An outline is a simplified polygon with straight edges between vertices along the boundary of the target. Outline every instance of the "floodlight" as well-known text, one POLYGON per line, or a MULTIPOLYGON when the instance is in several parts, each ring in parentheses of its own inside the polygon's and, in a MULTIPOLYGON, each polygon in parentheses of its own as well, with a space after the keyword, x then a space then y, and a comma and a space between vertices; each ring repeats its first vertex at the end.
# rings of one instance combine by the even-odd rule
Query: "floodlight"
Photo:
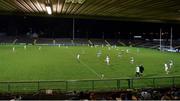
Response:
POLYGON ((52 14, 52 10, 50 5, 46 5, 46 9, 48 14, 51 15, 52 14))

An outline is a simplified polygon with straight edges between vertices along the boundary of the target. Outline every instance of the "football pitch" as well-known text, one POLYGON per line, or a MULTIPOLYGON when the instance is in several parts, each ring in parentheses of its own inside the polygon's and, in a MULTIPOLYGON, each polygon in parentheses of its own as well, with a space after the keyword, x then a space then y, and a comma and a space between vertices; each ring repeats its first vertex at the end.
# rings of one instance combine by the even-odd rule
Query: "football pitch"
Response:
POLYGON ((48 46, 28 45, 25 50, 24 45, 0 45, 0 81, 14 81, 49 80, 71 80, 102 79, 103 74, 103 79, 122 78, 131 77, 135 77, 136 65, 144 64, 143 65, 145 69, 143 76, 144 77, 170 76, 179 75, 180 71, 180 53, 161 52, 157 50, 153 49, 142 48, 132 47, 122 47, 92 46, 94 47, 86 46, 48 46), (164 70, 164 63, 168 63, 171 59, 174 64, 168 75, 164 70), (107 65, 105 61, 107 54, 110 58, 110 65, 107 65), (134 58, 134 62, 132 65, 130 62, 132 56, 134 58), (77 59, 77 54, 81 55, 80 56, 80 60, 77 59), (98 57, 98 53, 102 53, 99 55, 98 57), (14 46, 14 51, 12 50, 14 46), (127 52, 128 49, 128 54, 127 52))

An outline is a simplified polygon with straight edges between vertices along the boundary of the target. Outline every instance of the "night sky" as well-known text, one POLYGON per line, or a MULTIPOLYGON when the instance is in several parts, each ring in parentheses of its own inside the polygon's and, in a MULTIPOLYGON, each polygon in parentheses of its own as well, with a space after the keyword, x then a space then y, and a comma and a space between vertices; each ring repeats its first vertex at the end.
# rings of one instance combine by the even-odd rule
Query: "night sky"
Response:
MULTIPOLYGON (((115 39, 113 38, 120 39, 131 39, 136 35, 140 35, 144 37, 142 38, 159 38, 159 29, 162 28, 163 32, 168 32, 169 34, 165 36, 169 37, 170 34, 170 29, 172 25, 174 39, 176 39, 180 38, 180 24, 164 23, 156 23, 140 22, 116 21, 106 20, 86 19, 77 19, 76 17, 75 22, 75 38, 102 38, 102 37, 106 38, 110 38, 115 39)), ((0 33, 6 33, 6 35, 11 36, 25 36, 27 32, 36 33, 41 37, 54 38, 72 38, 73 28, 73 19, 71 18, 50 17, 46 17, 28 16, 23 16, 1 15, 0 18, 1 23, 0 24, 0 33)))

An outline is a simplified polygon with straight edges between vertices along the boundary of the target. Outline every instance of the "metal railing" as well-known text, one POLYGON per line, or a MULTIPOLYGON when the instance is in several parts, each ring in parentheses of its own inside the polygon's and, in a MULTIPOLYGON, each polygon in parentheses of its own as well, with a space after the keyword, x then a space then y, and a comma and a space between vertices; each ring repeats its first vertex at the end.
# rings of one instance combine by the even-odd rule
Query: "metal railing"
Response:
POLYGON ((62 81, 54 80, 50 81, 26 81, 8 82, 0 82, 0 92, 36 92, 42 90, 47 90, 51 89, 52 90, 69 91, 80 90, 78 91, 89 90, 95 91, 102 90, 117 90, 122 89, 141 88, 150 88, 167 87, 176 86, 180 85, 180 76, 167 76, 165 77, 152 77, 134 78, 121 78, 109 79, 91 80, 72 80, 62 81))

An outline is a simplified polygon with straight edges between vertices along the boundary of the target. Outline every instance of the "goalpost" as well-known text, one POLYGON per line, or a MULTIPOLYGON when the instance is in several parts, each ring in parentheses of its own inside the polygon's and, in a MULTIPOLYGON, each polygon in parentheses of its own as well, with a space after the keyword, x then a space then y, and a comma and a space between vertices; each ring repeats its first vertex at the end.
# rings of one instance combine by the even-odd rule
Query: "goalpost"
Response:
POLYGON ((169 48, 168 46, 166 47, 167 46, 162 46, 162 40, 163 42, 162 33, 162 29, 160 27, 160 37, 159 44, 160 46, 159 47, 160 51, 164 50, 172 52, 176 52, 177 51, 173 49, 173 28, 171 26, 170 33, 170 38, 169 43, 170 41, 169 48))
POLYGON ((162 31, 160 27, 160 41, 159 39, 160 43, 160 52, 162 48, 161 43, 161 37, 162 31))
POLYGON ((170 47, 171 51, 173 48, 172 43, 173 45, 173 39, 172 41, 173 36, 172 32, 173 30, 171 26, 171 30, 170 43, 170 47))

